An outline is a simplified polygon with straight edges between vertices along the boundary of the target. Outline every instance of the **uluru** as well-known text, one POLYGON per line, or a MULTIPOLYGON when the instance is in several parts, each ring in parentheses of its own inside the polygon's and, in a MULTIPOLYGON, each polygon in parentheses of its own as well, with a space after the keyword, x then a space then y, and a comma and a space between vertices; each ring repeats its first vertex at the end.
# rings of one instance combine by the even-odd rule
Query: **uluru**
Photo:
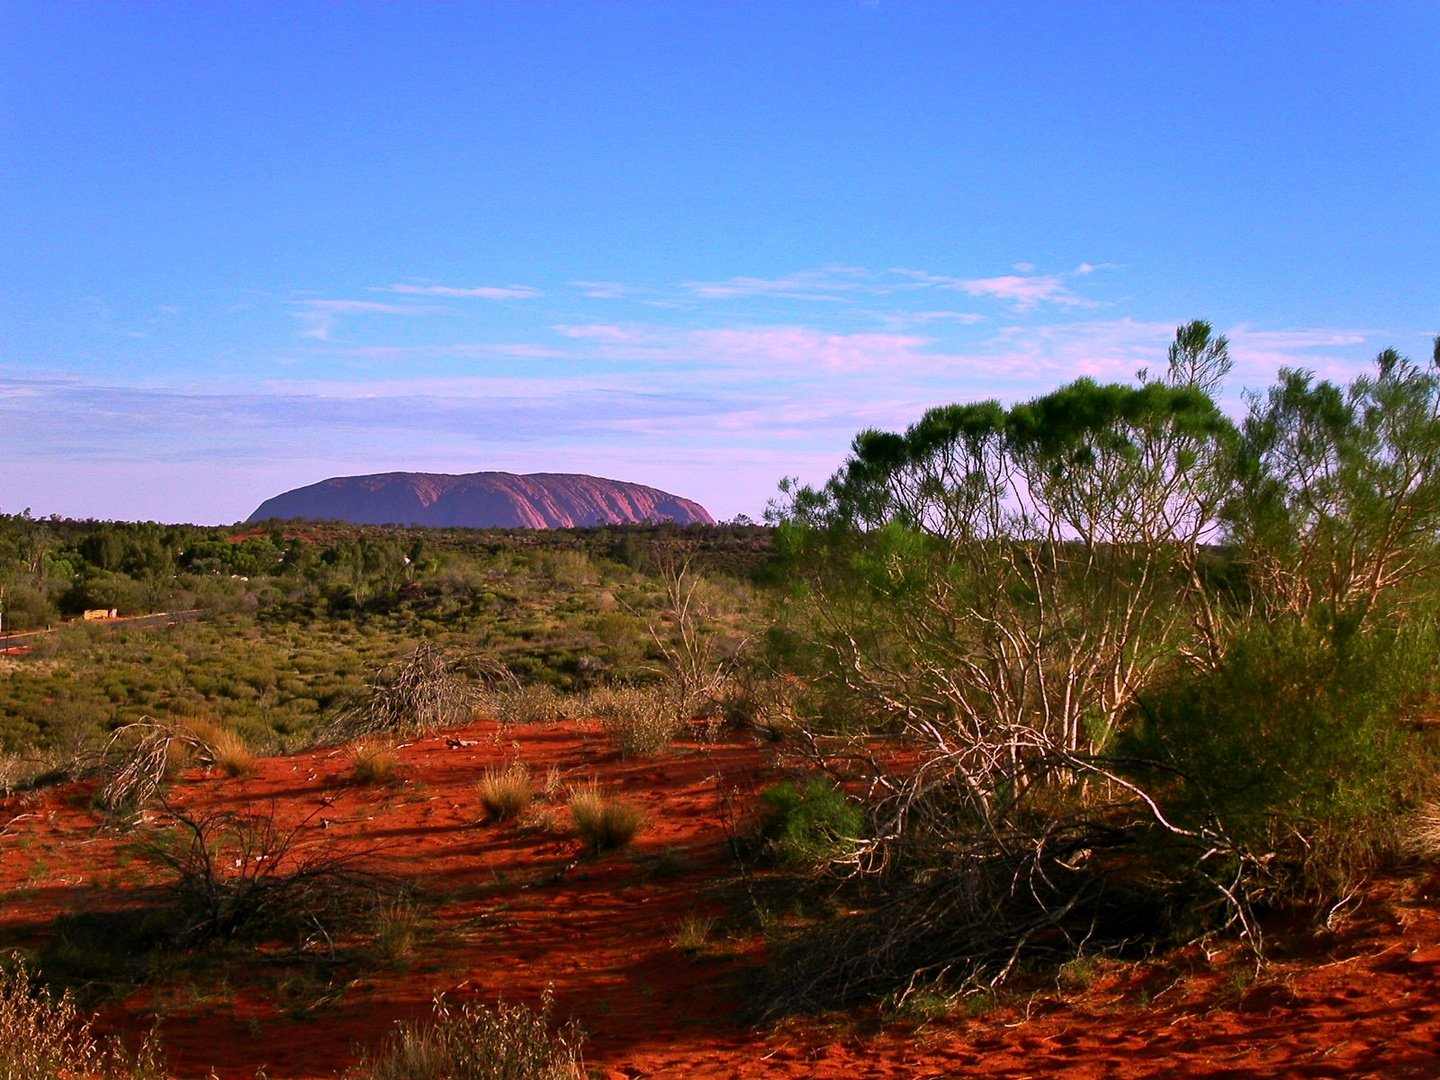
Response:
POLYGON ((278 519, 340 520, 358 524, 383 524, 483 528, 562 528, 601 525, 671 521, 678 524, 714 524, 713 518, 699 503, 649 486, 580 474, 483 472, 460 474, 395 472, 356 476, 337 477, 288 491, 264 501, 246 520, 250 522, 278 519))

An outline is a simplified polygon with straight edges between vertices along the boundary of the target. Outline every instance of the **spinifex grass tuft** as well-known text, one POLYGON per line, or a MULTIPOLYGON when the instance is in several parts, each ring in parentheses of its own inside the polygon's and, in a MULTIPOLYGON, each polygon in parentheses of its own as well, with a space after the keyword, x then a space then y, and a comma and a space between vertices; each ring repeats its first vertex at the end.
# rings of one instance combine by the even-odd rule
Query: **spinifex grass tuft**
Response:
POLYGON ((644 825, 644 814, 636 807, 604 794, 597 784, 592 783, 574 790, 569 801, 573 830, 586 844, 592 855, 622 848, 629 844, 644 825))
POLYGON ((670 941, 673 947, 682 952, 693 954, 703 951, 709 944, 715 928, 715 920, 712 916, 689 915, 673 926, 670 936, 670 941))
POLYGON ((351 750, 351 773, 357 782, 368 785, 385 784, 394 778, 398 765, 398 758, 393 748, 383 740, 373 739, 365 739, 356 743, 351 750))
POLYGON ((419 906, 410 898, 402 897, 381 905, 376 913, 373 937, 375 951, 382 959, 398 965, 411 959, 420 940, 423 927, 423 917, 419 906))
POLYGON ((475 786, 477 794, 490 820, 495 821, 505 821, 517 818, 529 807, 534 797, 535 789, 529 769, 520 763, 516 763, 504 769, 487 769, 475 786))
POLYGON ((256 757, 242 736, 236 732, 205 719, 193 719, 185 722, 182 731, 196 748, 202 760, 219 768, 228 776, 235 778, 249 777, 254 774, 256 767, 256 757))

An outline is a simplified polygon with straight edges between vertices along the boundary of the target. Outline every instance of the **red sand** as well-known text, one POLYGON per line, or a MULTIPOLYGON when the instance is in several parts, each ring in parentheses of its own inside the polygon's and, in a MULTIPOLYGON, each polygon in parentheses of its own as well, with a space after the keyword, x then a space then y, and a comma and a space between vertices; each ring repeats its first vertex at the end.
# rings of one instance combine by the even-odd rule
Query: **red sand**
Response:
MULTIPOLYGON (((333 1077, 354 1060, 355 1046, 376 1044, 394 1020, 426 1013, 437 991, 457 1000, 535 999, 552 983, 559 1017, 576 1016, 588 1034, 586 1061, 609 1077, 679 1076, 700 1078, 817 1077, 1440 1077, 1440 879, 1428 869, 1379 883, 1328 932, 1276 931, 1276 959, 1258 975, 1239 953, 1206 957, 1198 949, 1145 964, 1103 964, 1085 989, 1019 993, 983 1017, 881 1026, 871 1013, 752 1029, 738 1019, 742 968, 763 958, 763 941, 722 938, 702 958, 687 957, 669 944, 675 923, 690 914, 714 914, 720 927, 734 919, 715 886, 733 873, 722 826, 721 799, 766 784, 767 752, 744 738, 712 747, 683 747, 656 760, 619 760, 590 724, 499 728, 484 722, 404 746, 400 783, 369 788, 352 783, 344 749, 262 760, 257 776, 245 782, 195 774, 173 788, 174 802, 197 810, 273 806, 283 824, 303 824, 304 842, 373 852, 371 863, 444 898, 430 916, 431 932, 407 966, 371 966, 308 1009, 289 1007, 233 970, 228 991, 186 995, 184 987, 150 988, 105 1017, 123 1028, 144 1028, 157 1001, 164 1004, 163 1038, 176 1076, 251 1080, 262 1065, 271 1080, 333 1077), (564 832, 482 824, 472 785, 483 770, 518 754, 543 779, 552 766, 566 783, 594 778, 643 806, 650 822, 631 851, 587 862, 564 832), (662 848, 679 855, 679 872, 648 874, 662 848)), ((140 873, 119 854, 125 839, 101 828, 82 785, 6 800, 0 820, 0 934, 38 944, 55 914, 121 902, 140 873)), ((550 808, 562 828, 565 809, 550 808)))

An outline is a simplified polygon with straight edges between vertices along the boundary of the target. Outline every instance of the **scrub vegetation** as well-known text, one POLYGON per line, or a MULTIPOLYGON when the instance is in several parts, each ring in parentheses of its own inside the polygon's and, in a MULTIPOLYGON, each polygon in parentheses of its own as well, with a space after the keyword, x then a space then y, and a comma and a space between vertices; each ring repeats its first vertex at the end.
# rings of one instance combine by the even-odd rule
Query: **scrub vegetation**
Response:
MULTIPOLYGON (((1291 370, 1234 425, 1212 398, 1230 367, 1226 342, 1200 321, 1179 328, 1164 375, 1121 386, 1081 380, 1007 410, 995 401, 933 409, 903 433, 861 432, 845 465, 822 489, 786 485, 777 513, 785 605, 771 642, 807 688, 799 709, 813 735, 899 739, 906 756, 851 754, 844 780, 866 796, 867 832, 829 857, 854 894, 851 913, 793 941, 777 963, 771 1009, 826 1007, 881 996, 901 1005, 914 993, 991 991, 1015 973, 1093 953, 1133 954, 1227 930, 1261 954, 1260 912, 1333 900, 1404 850, 1403 822, 1434 792, 1434 740, 1416 722, 1433 713, 1440 648, 1440 371, 1383 351, 1371 372, 1342 387, 1291 370)), ((788 829, 797 793, 771 801, 788 829)))
MULTIPOLYGON (((7 628, 38 630, 88 608, 195 613, 144 622, 76 622, 10 640, 0 685, 1 777, 8 789, 76 775, 98 777, 96 804, 120 828, 150 818, 143 850, 168 876, 175 949, 298 937, 317 955, 378 912, 403 912, 401 945, 370 952, 403 960, 424 920, 408 892, 302 848, 266 814, 183 812, 165 800, 174 773, 195 766, 240 779, 264 756, 316 745, 349 758, 350 780, 394 799, 410 781, 395 752, 421 734, 489 716, 497 727, 490 768, 472 779, 477 816, 510 837, 563 831, 531 803, 567 800, 571 841, 599 865, 647 842, 641 790, 535 775, 508 739, 516 726, 583 720, 599 754, 643 785, 644 759, 742 727, 775 752, 773 779, 727 783, 722 822, 738 865, 734 892, 766 936, 772 960, 751 999, 768 1015, 877 1003, 903 1016, 990 1002, 1017 976, 1078 984, 1102 965, 1221 937, 1265 961, 1267 916, 1331 916, 1375 871, 1436 853, 1440 768, 1432 727, 1440 681, 1440 341, 1431 366, 1383 351, 1370 372, 1342 386, 1288 370, 1234 422, 1214 400, 1230 367, 1226 340, 1198 321, 1179 328, 1164 372, 1120 386, 1082 379, 1011 407, 992 401, 934 408, 902 433, 860 432, 844 465, 823 487, 784 482, 767 526, 627 527, 530 534, 281 523, 225 529, 0 517, 0 571, 7 628)), ((437 1005, 432 1021, 398 1030, 353 1076, 497 1075, 476 1063, 513 1052, 513 1076, 570 1075, 580 1068, 578 1031, 552 1028, 548 995, 541 1009, 437 1005)), ((675 947, 696 955, 745 928, 707 914, 675 932, 675 947)))
POLYGON ((224 529, 30 518, 0 514, 0 570, 7 645, 23 654, 0 657, 0 751, 23 761, 11 774, 54 775, 90 766, 112 731, 145 719, 207 725, 222 766, 244 771, 240 745, 261 753, 285 751, 322 737, 337 740, 439 726, 471 716, 477 708, 516 722, 573 715, 575 694, 592 689, 675 686, 676 709, 703 706, 693 672, 682 685, 674 661, 701 648, 732 656, 745 641, 755 608, 751 578, 770 550, 769 529, 748 525, 709 528, 631 527, 552 532, 398 529, 315 523, 224 529), (664 568, 690 561, 689 582, 704 580, 706 621, 701 629, 672 612, 664 568), (169 611, 194 613, 150 621, 59 621, 91 608, 116 609, 122 617, 169 611))

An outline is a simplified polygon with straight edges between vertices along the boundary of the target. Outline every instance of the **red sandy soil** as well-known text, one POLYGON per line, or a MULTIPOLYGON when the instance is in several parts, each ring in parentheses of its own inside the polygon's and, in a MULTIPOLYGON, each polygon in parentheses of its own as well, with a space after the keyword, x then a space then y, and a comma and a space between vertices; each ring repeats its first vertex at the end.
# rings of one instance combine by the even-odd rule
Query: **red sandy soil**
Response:
MULTIPOLYGON (((764 959, 763 941, 736 916, 742 902, 722 827, 729 795, 747 798, 778 776, 770 751, 741 736, 713 746, 682 746, 654 760, 620 760, 593 724, 575 723, 502 729, 487 721, 402 746, 400 780, 375 787, 354 783, 343 748, 264 760, 248 781, 193 772, 171 790, 174 803, 197 812, 224 808, 274 811, 282 826, 299 826, 303 844, 366 852, 366 864, 417 884, 433 899, 427 937, 407 962, 350 969, 346 980, 296 1000, 232 967, 222 988, 150 987, 102 1014, 107 1025, 143 1031, 161 1011, 163 1039, 176 1077, 251 1080, 261 1066, 270 1080, 335 1077, 356 1059, 356 1046, 377 1044, 395 1020, 425 1015, 437 991, 454 1001, 535 1000, 553 984, 557 1017, 576 1017, 587 1033, 586 1062, 608 1078, 932 1077, 1024 1078, 1253 1077, 1440 1077, 1440 877, 1427 867, 1383 880, 1332 916, 1330 928, 1274 927, 1270 962, 1259 972, 1237 947, 1207 955, 1199 947, 1144 963, 1097 962, 1082 983, 1011 990, 984 1015, 882 1023, 872 1011, 754 1028, 742 1020, 745 972, 764 959), (484 824, 472 785, 484 769, 518 757, 543 779, 553 767, 561 784, 595 780, 645 808, 649 824, 630 850, 590 861, 566 832, 563 798, 554 800, 552 828, 484 824), (700 956, 683 955, 670 944, 676 923, 693 913, 716 916, 716 941, 700 956)), ((89 787, 73 786, 10 797, 0 813, 0 936, 38 948, 60 912, 115 907, 144 886, 147 872, 124 856, 126 837, 107 830, 89 805, 89 787)))

